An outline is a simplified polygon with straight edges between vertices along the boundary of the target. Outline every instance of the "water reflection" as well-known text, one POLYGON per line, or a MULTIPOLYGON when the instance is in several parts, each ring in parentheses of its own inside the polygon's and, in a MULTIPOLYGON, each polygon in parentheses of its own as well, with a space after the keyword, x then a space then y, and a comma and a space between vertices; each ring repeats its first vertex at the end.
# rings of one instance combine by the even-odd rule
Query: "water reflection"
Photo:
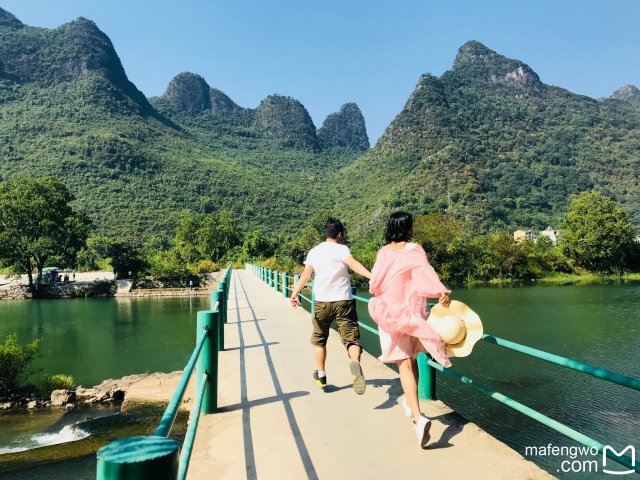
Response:
POLYGON ((64 373, 73 375, 77 382, 86 386, 94 385, 105 379, 150 371, 171 371, 183 368, 195 342, 195 317, 197 311, 208 308, 208 297, 149 299, 132 298, 102 299, 79 299, 21 302, 0 302, 0 339, 12 332, 18 333, 21 343, 40 337, 42 355, 35 364, 47 374, 64 373))

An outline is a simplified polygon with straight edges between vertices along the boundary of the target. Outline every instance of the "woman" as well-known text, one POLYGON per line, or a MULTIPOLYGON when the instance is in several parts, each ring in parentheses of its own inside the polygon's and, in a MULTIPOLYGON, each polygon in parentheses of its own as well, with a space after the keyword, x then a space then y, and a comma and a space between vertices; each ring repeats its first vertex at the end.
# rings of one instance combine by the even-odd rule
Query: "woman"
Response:
POLYGON ((415 433, 421 447, 425 447, 429 439, 430 420, 421 413, 417 394, 418 374, 416 358, 419 352, 429 353, 434 360, 447 368, 451 365, 440 337, 426 321, 428 314, 428 298, 438 298, 440 303, 446 307, 450 304, 449 291, 440 281, 436 273, 429 263, 422 246, 408 242, 412 236, 413 219, 409 213, 397 212, 390 216, 385 235, 386 245, 379 250, 372 272, 370 292, 376 296, 369 301, 369 313, 379 327, 380 341, 382 350, 381 361, 398 365, 401 383, 405 396, 404 406, 408 417, 413 416, 415 433))

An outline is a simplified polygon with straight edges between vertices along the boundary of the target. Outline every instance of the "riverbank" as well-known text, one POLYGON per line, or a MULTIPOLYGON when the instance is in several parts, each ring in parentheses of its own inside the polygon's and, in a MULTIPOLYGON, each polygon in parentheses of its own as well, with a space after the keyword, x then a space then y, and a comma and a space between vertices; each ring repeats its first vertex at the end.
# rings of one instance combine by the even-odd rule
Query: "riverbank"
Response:
MULTIPOLYGON (((459 284, 445 282, 449 287, 454 289, 465 288, 493 287, 497 288, 527 286, 543 286, 600 285, 634 283, 640 283, 640 272, 634 272, 621 275, 601 275, 592 273, 578 274, 571 274, 561 273, 548 276, 537 279, 526 280, 520 279, 493 279, 488 281, 474 280, 459 284)), ((355 285, 359 293, 368 292, 368 283, 358 282, 355 285)))
POLYGON ((640 272, 633 272, 620 275, 600 275, 592 273, 578 274, 558 274, 541 278, 537 282, 538 284, 551 286, 552 285, 586 285, 609 284, 633 282, 640 282, 640 272))
MULTIPOLYGON (((204 276, 199 286, 190 288, 164 287, 162 283, 147 279, 143 279, 138 282, 130 280, 115 280, 112 272, 98 271, 76 273, 76 278, 68 282, 60 282, 53 284, 43 284, 37 298, 53 299, 99 297, 133 297, 140 298, 208 296, 217 284, 220 272, 213 272, 204 276)), ((29 292, 26 275, 18 276, 0 275, 0 300, 28 300, 34 298, 33 292, 29 292)))
MULTIPOLYGON (((151 373, 131 375, 116 379, 108 379, 93 387, 85 388, 81 386, 66 390, 54 390, 48 398, 40 396, 35 392, 28 392, 16 394, 0 400, 0 412, 5 413, 17 412, 26 410, 31 411, 53 408, 63 408, 68 410, 85 405, 129 403, 134 402, 162 402, 167 400, 175 389, 179 381, 181 370, 170 373, 151 373)), ((190 397, 185 395, 185 402, 189 401, 190 397)))
POLYGON ((542 286, 599 285, 620 284, 640 282, 640 272, 633 272, 620 275, 612 274, 607 275, 591 273, 575 274, 559 273, 536 279, 493 279, 488 281, 472 280, 463 284, 451 284, 452 287, 462 287, 466 288, 483 287, 502 287, 533 286, 537 285, 542 286))
MULTIPOLYGON (((157 426, 169 399, 176 388, 182 372, 178 371, 169 374, 157 373, 126 376, 118 379, 107 380, 89 389, 84 389, 85 393, 91 391, 98 395, 110 392, 120 392, 120 401, 109 404, 86 404, 77 402, 71 408, 54 408, 26 413, 15 412, 0 414, 0 424, 13 436, 23 438, 23 447, 14 444, 6 453, 0 455, 0 477, 13 480, 28 478, 64 479, 71 478, 91 478, 95 471, 95 453, 99 448, 116 439, 139 435, 151 435, 157 426), (29 436, 36 441, 28 442, 24 431, 30 431, 29 436), (33 421, 40 426, 33 431, 33 421), (16 429, 17 421, 21 426, 16 429)), ((174 438, 181 439, 185 432, 189 409, 193 403, 193 386, 189 385, 171 433, 174 438)))

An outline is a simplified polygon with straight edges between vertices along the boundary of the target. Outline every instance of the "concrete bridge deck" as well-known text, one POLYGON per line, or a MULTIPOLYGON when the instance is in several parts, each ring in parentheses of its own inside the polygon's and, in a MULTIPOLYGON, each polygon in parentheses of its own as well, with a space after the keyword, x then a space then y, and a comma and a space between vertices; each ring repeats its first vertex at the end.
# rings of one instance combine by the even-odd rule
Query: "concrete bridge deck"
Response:
POLYGON ((189 472, 189 479, 394 479, 401 480, 424 479, 545 479, 553 477, 516 452, 452 411, 439 401, 423 401, 423 410, 433 421, 430 447, 421 450, 399 402, 402 393, 397 374, 369 354, 363 353, 362 364, 367 381, 367 392, 360 397, 352 391, 348 359, 336 333, 332 331, 328 346, 327 372, 329 385, 324 393, 312 380, 313 358, 310 343, 310 318, 307 311, 291 308, 287 300, 247 272, 240 270, 233 273, 228 308, 228 323, 225 329, 226 350, 219 353, 219 413, 201 417, 189 472))

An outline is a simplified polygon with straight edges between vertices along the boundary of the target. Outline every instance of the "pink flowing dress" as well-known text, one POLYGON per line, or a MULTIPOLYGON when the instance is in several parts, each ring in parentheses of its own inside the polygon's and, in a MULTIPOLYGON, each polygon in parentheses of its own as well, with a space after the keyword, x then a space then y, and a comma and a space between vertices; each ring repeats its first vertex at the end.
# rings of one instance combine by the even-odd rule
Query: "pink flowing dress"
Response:
POLYGON ((440 281, 434 269, 429 263, 425 252, 421 246, 414 243, 409 243, 403 248, 395 250, 383 248, 378 252, 370 283, 370 291, 375 297, 370 299, 368 307, 370 315, 379 327, 382 354, 379 358, 384 362, 393 362, 415 356, 419 352, 427 352, 439 363, 446 367, 451 366, 442 341, 436 332, 426 321, 428 314, 428 298, 439 298, 440 293, 451 293, 440 281))

